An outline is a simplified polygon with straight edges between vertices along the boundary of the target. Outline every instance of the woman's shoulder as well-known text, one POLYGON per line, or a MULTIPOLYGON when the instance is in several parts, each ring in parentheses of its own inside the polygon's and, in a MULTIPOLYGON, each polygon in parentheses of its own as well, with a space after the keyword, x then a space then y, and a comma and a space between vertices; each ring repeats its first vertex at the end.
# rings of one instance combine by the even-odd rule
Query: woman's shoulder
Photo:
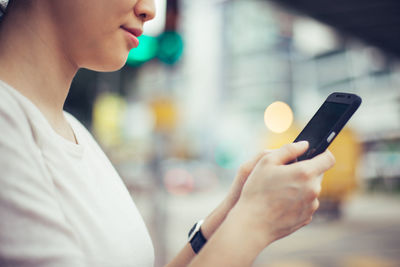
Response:
POLYGON ((9 128, 9 127, 18 129, 19 131, 26 132, 30 132, 30 128, 29 121, 27 114, 23 107, 23 104, 19 100, 17 95, 15 95, 15 89, 11 88, 11 87, 0 80, 0 123, 2 131, 2 136, 5 132, 4 131, 5 127, 9 128))
POLYGON ((15 90, 0 80, 0 165, 3 173, 0 178, 0 182, 3 183, 6 176, 17 176, 17 173, 28 172, 34 173, 36 168, 40 168, 38 158, 39 154, 35 140, 35 138, 27 112, 24 108, 18 96, 14 94, 12 90, 15 90))
MULTIPOLYGON (((0 124, 2 128, 5 127, 12 130, 16 133, 16 137, 22 137, 37 145, 38 139, 40 136, 46 139, 47 134, 50 126, 44 116, 36 106, 25 96, 11 86, 0 80, 0 124)), ((4 133, 0 133, 3 138, 4 133)))

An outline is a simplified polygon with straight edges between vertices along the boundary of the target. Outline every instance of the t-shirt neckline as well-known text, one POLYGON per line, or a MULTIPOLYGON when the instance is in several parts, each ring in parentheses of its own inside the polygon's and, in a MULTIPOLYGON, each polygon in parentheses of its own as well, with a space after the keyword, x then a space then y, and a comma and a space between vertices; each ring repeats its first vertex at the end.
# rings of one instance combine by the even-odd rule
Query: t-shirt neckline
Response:
POLYGON ((13 94, 27 105, 29 106, 32 111, 36 113, 38 118, 44 123, 49 130, 50 134, 69 151, 77 156, 81 156, 83 154, 84 146, 82 145, 82 141, 81 137, 78 132, 79 132, 74 126, 72 119, 69 114, 65 110, 63 113, 76 139, 77 143, 71 141, 58 134, 52 127, 44 115, 36 105, 32 101, 17 90, 5 82, 0 80, 4 87, 8 88, 13 94))

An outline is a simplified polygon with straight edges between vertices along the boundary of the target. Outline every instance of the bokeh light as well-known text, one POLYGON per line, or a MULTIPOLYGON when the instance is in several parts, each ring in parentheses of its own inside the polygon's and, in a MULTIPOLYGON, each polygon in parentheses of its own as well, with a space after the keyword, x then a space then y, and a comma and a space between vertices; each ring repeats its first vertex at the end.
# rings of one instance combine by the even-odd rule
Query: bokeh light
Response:
POLYGON ((194 187, 194 179, 191 173, 186 170, 182 168, 172 168, 167 171, 164 176, 164 183, 167 190, 170 194, 177 195, 184 195, 188 194, 193 191, 194 187))
POLYGON ((125 112, 122 119, 122 136, 128 140, 137 139, 144 139, 149 137, 154 129, 155 125, 155 121, 156 119, 151 107, 147 104, 139 102, 132 103, 128 103, 126 106, 125 112))
POLYGON ((273 132, 278 133, 282 133, 289 129, 293 121, 293 114, 292 110, 289 105, 285 103, 280 101, 276 101, 266 108, 264 115, 264 121, 267 128, 273 132))

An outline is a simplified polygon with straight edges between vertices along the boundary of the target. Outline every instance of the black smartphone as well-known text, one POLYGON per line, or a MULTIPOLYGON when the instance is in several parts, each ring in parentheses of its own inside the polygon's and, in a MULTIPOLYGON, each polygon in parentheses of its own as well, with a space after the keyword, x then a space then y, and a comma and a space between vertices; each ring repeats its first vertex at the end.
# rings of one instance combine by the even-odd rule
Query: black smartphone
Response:
POLYGON ((305 140, 309 142, 309 148, 304 154, 297 159, 298 161, 312 158, 326 150, 332 141, 333 141, 361 104, 362 100, 358 95, 348 93, 336 92, 328 96, 328 97, 312 118, 293 142, 296 142, 305 140))

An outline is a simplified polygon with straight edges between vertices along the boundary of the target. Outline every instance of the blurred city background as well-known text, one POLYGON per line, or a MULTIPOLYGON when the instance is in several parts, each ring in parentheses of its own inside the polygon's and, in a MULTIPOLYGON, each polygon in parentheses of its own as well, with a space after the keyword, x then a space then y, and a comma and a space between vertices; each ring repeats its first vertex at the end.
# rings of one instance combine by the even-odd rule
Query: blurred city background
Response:
POLYGON ((152 237, 156 252, 156 267, 164 265, 185 245, 188 231, 196 221, 208 215, 223 198, 240 164, 265 148, 276 148, 293 140, 329 94, 336 91, 353 92, 364 98, 362 106, 330 147, 337 160, 336 166, 325 175, 320 199, 321 207, 311 224, 293 235, 273 244, 260 254, 253 266, 357 266, 400 266, 400 6, 398 0, 274 0, 157 0, 157 19, 146 26, 138 48, 131 51, 126 67, 117 72, 104 74, 81 69, 74 81, 65 108, 83 122, 93 133, 110 158, 126 184, 143 216, 152 237))

